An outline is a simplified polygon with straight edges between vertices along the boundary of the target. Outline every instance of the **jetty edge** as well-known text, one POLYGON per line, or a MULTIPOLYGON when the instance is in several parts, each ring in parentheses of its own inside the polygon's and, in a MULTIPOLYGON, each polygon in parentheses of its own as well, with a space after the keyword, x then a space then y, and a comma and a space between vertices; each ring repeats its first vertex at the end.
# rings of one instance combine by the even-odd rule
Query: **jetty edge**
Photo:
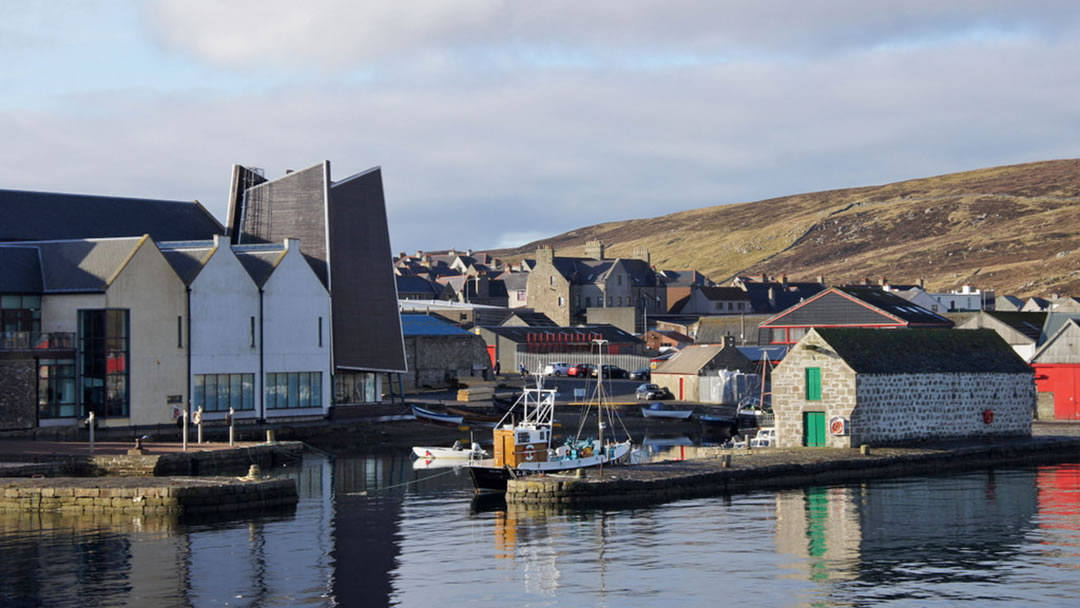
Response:
POLYGON ((880 478, 975 470, 1004 465, 1049 464, 1080 460, 1080 436, 1040 436, 952 446, 886 447, 867 449, 810 448, 735 450, 715 449, 714 455, 688 460, 667 461, 629 466, 611 466, 587 471, 581 476, 538 476, 508 481, 505 499, 508 504, 631 506, 660 503, 674 500, 767 490, 791 489, 817 485, 851 482, 880 478))

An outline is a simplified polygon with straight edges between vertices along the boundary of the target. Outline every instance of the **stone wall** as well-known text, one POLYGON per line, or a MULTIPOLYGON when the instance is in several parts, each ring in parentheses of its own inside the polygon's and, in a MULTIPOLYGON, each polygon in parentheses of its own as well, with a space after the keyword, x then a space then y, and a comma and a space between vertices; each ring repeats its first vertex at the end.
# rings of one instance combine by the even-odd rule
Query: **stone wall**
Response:
MULTIPOLYGON (((457 381, 468 382, 470 378, 487 379, 491 372, 491 363, 483 337, 476 335, 458 336, 413 336, 405 338, 406 359, 409 372, 402 376, 406 391, 418 388, 444 388, 457 381)), ((512 371, 504 363, 504 372, 512 371)))
POLYGON ((36 385, 36 361, 32 359, 0 359, 0 430, 30 429, 36 425, 36 402, 37 398, 36 385))
MULTIPOLYGON (((803 445, 803 412, 825 411, 827 420, 836 415, 850 420, 856 404, 855 373, 844 361, 830 351, 815 351, 808 348, 795 348, 790 351, 781 364, 774 368, 772 378, 773 410, 775 414, 775 423, 778 447, 798 447, 803 445), (821 368, 822 400, 810 401, 805 399, 805 370, 809 367, 821 368)), ((827 435, 827 447, 845 448, 853 446, 850 436, 837 436, 827 435)), ((828 348, 824 341, 814 334, 805 338, 804 344, 828 348)))
POLYGON ((928 439, 1029 435, 1036 397, 1032 374, 983 373, 985 374, 861 375, 857 378, 857 405, 850 421, 852 445, 889 443, 928 439), (984 412, 992 412, 992 422, 984 422, 984 412))

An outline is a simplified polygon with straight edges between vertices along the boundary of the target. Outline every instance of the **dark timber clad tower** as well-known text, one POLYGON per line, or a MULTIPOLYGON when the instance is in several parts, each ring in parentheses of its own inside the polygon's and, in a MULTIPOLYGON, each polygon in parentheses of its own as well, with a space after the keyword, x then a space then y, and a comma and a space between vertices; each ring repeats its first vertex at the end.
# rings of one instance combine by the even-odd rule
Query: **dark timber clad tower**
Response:
POLYGON ((352 372, 406 372, 406 367, 380 167, 376 167, 336 182, 331 181, 329 160, 308 168, 289 173, 275 180, 267 180, 257 171, 237 165, 233 168, 227 221, 230 238, 233 244, 275 243, 287 238, 299 238, 302 252, 331 294, 333 363, 337 374, 352 372))

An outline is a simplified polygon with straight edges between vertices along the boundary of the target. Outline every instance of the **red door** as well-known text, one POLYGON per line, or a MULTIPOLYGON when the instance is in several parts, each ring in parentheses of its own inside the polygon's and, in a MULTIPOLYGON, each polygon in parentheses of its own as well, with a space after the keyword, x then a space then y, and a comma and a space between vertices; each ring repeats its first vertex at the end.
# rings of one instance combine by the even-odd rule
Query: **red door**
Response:
POLYGON ((679 379, 679 400, 684 400, 684 378, 680 376, 679 379))
POLYGON ((487 345, 487 349, 491 362, 492 367, 494 367, 496 361, 495 346, 493 345, 487 345))
POLYGON ((1033 366, 1036 372, 1036 387, 1041 392, 1051 392, 1054 396, 1054 419, 1059 420, 1075 420, 1080 419, 1080 411, 1077 392, 1080 387, 1080 366, 1067 364, 1037 364, 1033 366))

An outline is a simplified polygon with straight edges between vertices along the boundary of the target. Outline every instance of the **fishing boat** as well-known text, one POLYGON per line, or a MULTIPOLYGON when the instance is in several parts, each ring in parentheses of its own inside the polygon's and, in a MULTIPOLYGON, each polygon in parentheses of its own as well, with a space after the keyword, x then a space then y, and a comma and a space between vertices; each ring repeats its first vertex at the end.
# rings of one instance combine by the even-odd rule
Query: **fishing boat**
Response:
POLYGON ((425 420, 442 424, 461 426, 464 422, 464 417, 459 415, 454 415, 436 412, 413 405, 411 407, 413 415, 420 420, 425 420))
POLYGON ((659 402, 655 402, 647 407, 641 408, 643 417, 648 418, 657 418, 683 420, 689 419, 693 413, 692 409, 687 410, 677 409, 669 409, 663 404, 659 402))
POLYGON ((508 480, 535 474, 551 474, 621 462, 627 459, 631 450, 631 441, 624 425, 625 438, 618 441, 604 437, 605 430, 614 426, 615 418, 614 410, 604 405, 603 382, 597 381, 594 400, 590 401, 582 412, 577 433, 558 446, 553 448, 553 432, 556 389, 543 389, 543 376, 537 374, 535 388, 525 388, 511 409, 495 427, 493 458, 471 462, 468 466, 477 492, 505 492, 508 480), (594 406, 597 411, 597 433, 595 438, 584 436, 584 426, 594 406))

